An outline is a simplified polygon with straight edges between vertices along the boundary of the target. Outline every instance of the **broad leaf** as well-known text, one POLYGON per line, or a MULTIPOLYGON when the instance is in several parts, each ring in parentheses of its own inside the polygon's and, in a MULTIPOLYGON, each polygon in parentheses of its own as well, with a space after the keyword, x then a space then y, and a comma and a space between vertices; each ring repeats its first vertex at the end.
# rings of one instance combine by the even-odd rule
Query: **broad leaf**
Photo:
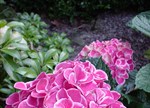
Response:
POLYGON ((150 37, 150 11, 145 11, 147 12, 143 12, 139 14, 132 19, 128 25, 129 26, 134 29, 138 30, 146 35, 150 37))
POLYGON ((4 43, 9 40, 11 33, 12 35, 12 30, 8 28, 4 35, 2 36, 0 35, 1 36, 0 39, 0 45, 4 43))
POLYGON ((35 73, 39 73, 40 69, 39 70, 40 66, 36 65, 38 64, 35 60, 27 58, 28 59, 26 59, 22 61, 24 65, 26 65, 32 68, 37 72, 35 73))
POLYGON ((23 23, 15 21, 13 21, 7 24, 10 28, 17 27, 23 27, 25 25, 23 23))
POLYGON ((12 43, 8 46, 21 50, 25 50, 23 51, 29 50, 29 48, 27 44, 23 43, 12 43))
POLYGON ((14 80, 17 81, 17 77, 14 75, 14 71, 17 67, 17 64, 16 63, 11 60, 13 59, 8 58, 4 58, 3 56, 3 62, 4 68, 9 76, 14 80))
POLYGON ((139 71, 136 76, 135 85, 136 83, 136 88, 143 89, 145 91, 150 93, 150 64, 146 64, 148 65, 142 67, 139 71))
POLYGON ((20 60, 21 57, 18 51, 14 49, 1 49, 2 52, 11 56, 20 60))
POLYGON ((24 67, 20 67, 15 71, 18 73, 24 76, 24 77, 31 78, 35 78, 37 75, 35 71, 31 68, 24 67))
POLYGON ((4 0, 0 0, 0 4, 5 4, 5 1, 4 0))
POLYGON ((62 53, 61 51, 59 58, 59 62, 61 62, 65 60, 69 57, 68 53, 63 51, 62 53))
POLYGON ((137 70, 133 70, 133 71, 129 73, 129 77, 126 81, 124 85, 125 93, 126 94, 127 94, 134 90, 135 86, 135 82, 136 74, 138 73, 137 70))
POLYGON ((44 57, 46 61, 56 54, 58 51, 59 50, 53 48, 49 50, 45 53, 45 57, 44 57))

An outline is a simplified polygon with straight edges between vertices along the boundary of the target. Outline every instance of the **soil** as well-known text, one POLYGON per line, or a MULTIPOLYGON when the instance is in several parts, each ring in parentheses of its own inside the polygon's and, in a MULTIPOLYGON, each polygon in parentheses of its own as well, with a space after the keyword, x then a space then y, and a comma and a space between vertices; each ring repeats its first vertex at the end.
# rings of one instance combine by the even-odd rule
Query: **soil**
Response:
POLYGON ((134 59, 136 66, 135 68, 138 69, 142 67, 144 65, 148 63, 150 63, 150 60, 144 58, 144 51, 150 48, 150 38, 139 32, 132 29, 126 25, 128 21, 130 21, 134 16, 138 14, 137 12, 113 12, 109 11, 109 12, 100 13, 95 19, 90 22, 87 23, 87 22, 80 20, 75 20, 73 24, 69 24, 68 21, 62 21, 54 20, 56 21, 45 20, 51 25, 49 31, 52 32, 65 32, 67 35, 70 40, 71 38, 72 44, 73 49, 74 47, 74 52, 71 56, 71 58, 73 58, 80 52, 84 45, 88 45, 92 42, 96 40, 101 40, 99 41, 108 40, 114 38, 122 39, 122 41, 126 41, 130 42, 134 51, 133 59, 134 59))

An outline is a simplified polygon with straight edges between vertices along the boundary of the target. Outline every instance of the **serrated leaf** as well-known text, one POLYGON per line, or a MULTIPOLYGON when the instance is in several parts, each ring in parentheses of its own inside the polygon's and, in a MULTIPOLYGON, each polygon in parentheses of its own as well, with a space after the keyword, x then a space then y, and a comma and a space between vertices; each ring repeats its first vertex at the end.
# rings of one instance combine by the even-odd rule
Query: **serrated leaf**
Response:
POLYGON ((31 68, 24 67, 20 67, 15 71, 18 73, 24 76, 24 77, 31 78, 36 78, 37 75, 35 71, 31 68))
POLYGON ((146 64, 148 65, 143 66, 139 71, 136 76, 135 82, 136 88, 143 89, 145 91, 150 93, 150 64, 146 64))

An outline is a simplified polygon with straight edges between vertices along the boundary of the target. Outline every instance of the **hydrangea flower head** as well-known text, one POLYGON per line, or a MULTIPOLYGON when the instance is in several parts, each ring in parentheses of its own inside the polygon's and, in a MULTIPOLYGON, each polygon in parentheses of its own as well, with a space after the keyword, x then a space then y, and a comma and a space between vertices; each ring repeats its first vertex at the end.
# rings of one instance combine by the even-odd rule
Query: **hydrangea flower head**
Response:
POLYGON ((86 45, 81 51, 76 58, 76 60, 81 60, 81 59, 90 57, 94 58, 98 57, 102 57, 102 59, 108 66, 111 71, 112 77, 115 78, 117 83, 122 85, 123 84, 124 84, 126 79, 128 79, 128 72, 132 71, 134 68, 133 59, 132 61, 133 50, 131 49, 131 45, 127 42, 120 42, 122 41, 114 38, 109 41, 103 41, 101 42, 97 40, 96 42, 92 42, 89 46, 86 45))
POLYGON ((20 90, 21 91, 11 94, 6 100, 6 104, 7 104, 5 108, 109 108, 125 108, 125 106, 119 101, 117 100, 120 98, 120 94, 118 92, 110 90, 110 85, 104 82, 108 79, 106 72, 105 74, 105 72, 101 70, 97 70, 89 61, 84 62, 76 61, 66 61, 57 65, 53 73, 51 74, 47 74, 43 72, 34 80, 29 82, 17 82, 14 86, 15 88, 20 90))

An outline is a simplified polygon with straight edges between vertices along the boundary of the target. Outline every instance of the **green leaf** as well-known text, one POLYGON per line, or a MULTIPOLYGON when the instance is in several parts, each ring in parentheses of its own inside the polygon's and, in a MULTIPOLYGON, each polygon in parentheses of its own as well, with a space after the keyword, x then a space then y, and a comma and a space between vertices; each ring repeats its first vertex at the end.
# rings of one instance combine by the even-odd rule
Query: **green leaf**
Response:
POLYGON ((23 43, 11 43, 9 46, 13 47, 17 49, 25 51, 30 49, 29 48, 27 44, 23 43))
POLYGON ((5 26, 7 23, 7 21, 5 20, 0 20, 0 28, 5 26))
POLYGON ((46 61, 56 54, 58 51, 59 50, 52 48, 54 49, 51 49, 46 52, 44 57, 46 61))
POLYGON ((145 91, 150 93, 150 64, 146 64, 148 65, 142 67, 139 71, 136 76, 135 82, 136 88, 143 89, 145 91))
POLYGON ((18 51, 14 49, 1 49, 2 52, 11 56, 20 60, 21 57, 18 51))
POLYGON ((129 73, 129 77, 126 81, 124 85, 125 93, 127 94, 134 90, 135 86, 135 82, 136 74, 139 72, 137 70, 133 70, 133 71, 129 73))
POLYGON ((150 59, 150 49, 149 49, 144 52, 144 56, 149 59, 150 59))
POLYGON ((12 34, 12 31, 9 27, 3 36, 0 36, 0 45, 4 43, 10 39, 10 35, 12 34))
POLYGON ((1 88, 0 91, 1 93, 8 94, 8 95, 12 93, 13 91, 14 93, 14 91, 8 88, 1 88))
POLYGON ((63 51, 62 53, 61 51, 59 58, 59 62, 61 62, 65 60, 69 57, 69 54, 68 53, 63 51))
POLYGON ((0 0, 0 4, 5 4, 5 1, 4 0, 0 0))
POLYGON ((23 27, 25 25, 21 22, 13 21, 7 24, 10 28, 17 27, 23 27))
POLYGON ((24 67, 20 67, 15 71, 25 77, 30 78, 36 78, 37 75, 35 71, 31 68, 24 67))
POLYGON ((14 80, 17 81, 17 77, 14 75, 14 71, 17 67, 17 64, 11 60, 13 59, 11 58, 4 58, 3 56, 3 60, 2 58, 3 62, 4 68, 9 76, 14 80))
POLYGON ((39 60, 42 66, 44 63, 44 53, 43 52, 39 52, 38 54, 39 58, 39 60))
POLYGON ((38 53, 34 51, 28 51, 28 54, 31 58, 35 59, 39 58, 38 53))
POLYGON ((39 73, 40 69, 39 70, 40 66, 36 65, 39 63, 36 63, 36 61, 32 59, 26 58, 28 59, 26 59, 22 61, 24 65, 26 65, 32 68, 37 72, 35 73, 39 73))
POLYGON ((128 26, 134 29, 138 30, 146 35, 150 37, 150 11, 145 11, 147 12, 143 12, 134 17, 129 23, 128 26))

